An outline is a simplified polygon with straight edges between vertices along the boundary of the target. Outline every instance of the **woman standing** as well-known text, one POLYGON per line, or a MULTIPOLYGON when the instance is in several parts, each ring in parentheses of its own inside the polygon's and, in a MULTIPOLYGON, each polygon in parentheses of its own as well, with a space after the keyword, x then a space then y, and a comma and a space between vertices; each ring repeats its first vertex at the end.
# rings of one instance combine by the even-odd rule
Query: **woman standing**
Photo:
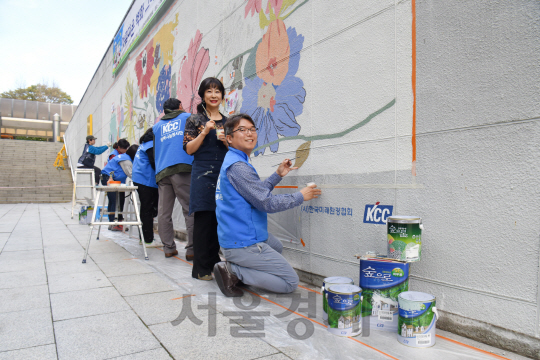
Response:
POLYGON ((202 100, 201 104, 197 105, 197 113, 190 116, 186 122, 184 136, 184 150, 190 155, 194 155, 194 160, 192 166, 192 172, 190 194, 190 214, 194 212, 194 226, 193 235, 194 261, 192 273, 192 277, 202 280, 212 280, 211 273, 215 264, 221 261, 219 255, 219 245, 217 233, 217 221, 215 211, 216 207, 215 198, 216 185, 222 163, 228 150, 223 128, 227 118, 219 112, 219 106, 223 99, 224 87, 220 80, 211 77, 203 80, 199 88, 198 94, 202 100))
POLYGON ((149 128, 141 137, 139 141, 140 145, 134 159, 133 166, 132 178, 134 185, 138 187, 137 191, 139 196, 140 204, 140 214, 142 225, 143 236, 147 247, 157 247, 157 243, 154 243, 153 218, 157 216, 159 195, 158 188, 155 178, 155 167, 153 143, 154 137, 153 128, 149 128))

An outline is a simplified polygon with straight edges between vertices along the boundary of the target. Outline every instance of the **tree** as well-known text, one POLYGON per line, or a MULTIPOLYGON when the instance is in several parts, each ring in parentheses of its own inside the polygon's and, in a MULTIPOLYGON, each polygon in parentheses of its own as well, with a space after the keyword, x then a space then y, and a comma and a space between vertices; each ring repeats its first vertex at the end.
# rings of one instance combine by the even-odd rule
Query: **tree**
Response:
POLYGON ((63 91, 55 84, 49 86, 46 84, 39 84, 30 86, 26 88, 19 88, 1 93, 0 92, 0 97, 4 98, 26 100, 65 104, 72 104, 73 101, 69 95, 63 91))

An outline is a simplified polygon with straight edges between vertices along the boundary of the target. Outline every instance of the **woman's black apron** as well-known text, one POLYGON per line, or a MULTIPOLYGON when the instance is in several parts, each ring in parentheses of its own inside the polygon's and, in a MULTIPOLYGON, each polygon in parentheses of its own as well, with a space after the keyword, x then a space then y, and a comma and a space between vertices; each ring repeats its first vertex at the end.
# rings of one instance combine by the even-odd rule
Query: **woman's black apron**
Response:
MULTIPOLYGON (((200 211, 215 211, 216 208, 215 195, 216 186, 222 164, 228 149, 221 140, 218 140, 216 136, 216 130, 212 129, 206 136, 203 142, 199 148, 194 154, 194 158, 192 166, 190 193, 190 205, 189 214, 200 211)), ((222 120, 215 120, 216 125, 225 123, 227 118, 223 116, 222 120)), ((204 125, 208 120, 207 116, 204 118, 204 125)))

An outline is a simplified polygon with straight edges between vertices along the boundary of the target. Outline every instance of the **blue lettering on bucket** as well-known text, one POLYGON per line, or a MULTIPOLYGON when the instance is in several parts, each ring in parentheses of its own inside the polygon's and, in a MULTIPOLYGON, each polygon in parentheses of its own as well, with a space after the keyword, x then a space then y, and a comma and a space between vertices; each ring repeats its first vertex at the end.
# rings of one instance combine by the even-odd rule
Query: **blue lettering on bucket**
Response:
POLYGON ((385 225, 387 222, 387 218, 392 215, 393 210, 393 206, 389 205, 380 205, 379 203, 370 205, 366 204, 365 209, 363 222, 365 223, 380 224, 385 225))

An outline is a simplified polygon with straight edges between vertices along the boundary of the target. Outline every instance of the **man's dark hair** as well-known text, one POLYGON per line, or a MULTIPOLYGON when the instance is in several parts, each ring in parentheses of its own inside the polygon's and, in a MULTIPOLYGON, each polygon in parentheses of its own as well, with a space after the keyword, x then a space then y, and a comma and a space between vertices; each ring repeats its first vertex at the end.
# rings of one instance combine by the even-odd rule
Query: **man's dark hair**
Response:
POLYGON ((232 133, 234 129, 239 123, 242 119, 248 120, 250 122, 255 126, 255 124, 253 120, 249 115, 243 113, 239 113, 241 114, 234 115, 227 119, 227 120, 224 125, 225 135, 229 135, 233 136, 233 133, 232 133))
POLYGON ((120 139, 117 144, 118 144, 118 147, 124 149, 128 149, 130 147, 130 143, 125 139, 120 139))
POLYGON ((164 102, 163 107, 164 111, 167 110, 171 111, 175 111, 179 109, 181 104, 181 103, 178 99, 174 98, 169 98, 164 102))

